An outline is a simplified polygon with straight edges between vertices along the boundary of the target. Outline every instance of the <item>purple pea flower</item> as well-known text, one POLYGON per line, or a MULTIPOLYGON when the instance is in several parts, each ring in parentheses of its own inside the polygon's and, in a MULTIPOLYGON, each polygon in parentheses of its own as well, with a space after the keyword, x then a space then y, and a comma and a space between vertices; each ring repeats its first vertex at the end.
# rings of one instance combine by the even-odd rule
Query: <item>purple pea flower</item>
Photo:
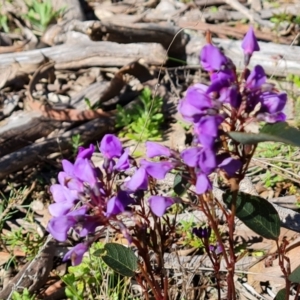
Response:
POLYGON ((84 253, 88 251, 88 244, 84 243, 80 243, 78 244, 67 252, 64 257, 63 260, 64 261, 71 259, 72 265, 75 266, 79 265, 82 261, 84 253))
POLYGON ((48 224, 47 229, 53 237, 57 240, 62 242, 67 240, 67 234, 70 229, 71 228, 75 226, 85 215, 87 210, 87 207, 83 206, 82 207, 76 210, 70 212, 63 216, 55 217, 50 220, 48 224))
POLYGON ((201 51, 200 58, 201 63, 203 68, 207 71, 211 72, 212 71, 217 71, 221 69, 222 67, 226 66, 228 62, 228 58, 224 55, 222 53, 218 48, 210 44, 208 44, 203 47, 201 51))
POLYGON ((169 197, 157 196, 151 196, 148 201, 149 201, 149 203, 151 210, 156 216, 161 217, 163 216, 167 208, 171 206, 175 202, 173 198, 169 197))
POLYGON ((198 237, 202 239, 206 239, 206 240, 210 238, 211 234, 211 228, 209 227, 202 227, 198 228, 196 227, 192 229, 192 233, 198 237))
POLYGON ((212 108, 213 104, 212 100, 206 92, 208 87, 202 84, 197 84, 187 89, 185 98, 181 100, 178 106, 178 110, 182 115, 185 120, 191 122, 197 122, 202 115, 206 113, 207 109, 212 108))
POLYGON ((106 216, 109 217, 113 215, 117 215, 118 214, 123 213, 128 205, 133 203, 134 201, 134 199, 128 195, 128 193, 124 191, 119 191, 117 195, 117 196, 112 197, 107 203, 107 207, 106 216))
POLYGON ((264 70, 262 66, 258 65, 256 65, 251 72, 246 81, 246 87, 251 90, 255 90, 261 88, 262 85, 266 83, 267 78, 264 70))
POLYGON ((138 190, 147 190, 148 186, 148 177, 145 169, 143 168, 139 168, 133 175, 130 179, 126 181, 124 185, 126 190, 131 191, 129 192, 134 192, 138 190))
POLYGON ((95 146, 92 144, 90 144, 89 148, 85 148, 81 146, 78 149, 77 159, 78 158, 84 158, 91 159, 92 156, 95 150, 95 146))
POLYGON ((199 154, 198 166, 200 167, 202 173, 207 174, 207 175, 214 171, 217 165, 215 151, 209 148, 203 148, 199 154))
POLYGON ((191 147, 193 148, 186 149, 181 152, 181 157, 186 165, 190 166, 191 167, 196 167, 198 163, 200 151, 201 151, 201 148, 197 147, 191 147))
POLYGON ((286 93, 282 93, 278 94, 270 92, 264 92, 266 93, 262 93, 260 97, 261 101, 261 108, 257 115, 257 119, 259 120, 263 120, 269 123, 273 123, 278 122, 285 121, 286 117, 286 116, 282 111, 284 108, 286 104, 287 100, 287 95, 286 93))
POLYGON ((239 159, 235 159, 228 155, 229 154, 224 153, 217 156, 217 159, 218 167, 226 172, 229 177, 233 177, 236 172, 242 167, 242 163, 239 159))
POLYGON ((111 134, 106 134, 101 141, 100 146, 100 150, 104 157, 110 159, 114 158, 115 157, 120 157, 122 153, 122 145, 119 139, 115 135, 111 134))
POLYGON ((78 157, 74 165, 74 173, 78 179, 79 179, 83 182, 85 182, 89 184, 92 188, 96 183, 97 181, 96 174, 95 170, 90 160, 86 158, 82 158, 78 157))
POLYGON ((154 142, 147 141, 146 144, 146 154, 148 158, 152 158, 158 156, 170 157, 171 155, 171 151, 169 148, 154 142))
POLYGON ((196 123, 194 128, 195 132, 198 136, 199 141, 202 145, 203 147, 207 147, 212 148, 213 145, 215 140, 218 135, 218 128, 219 126, 222 122, 224 118, 222 116, 216 115, 211 116, 207 115, 207 116, 202 117, 198 123, 196 123))
POLYGON ((245 66, 247 66, 254 51, 259 51, 260 49, 252 26, 250 26, 248 31, 245 36, 242 42, 242 47, 244 51, 244 60, 245 66))
POLYGON ((203 173, 199 173, 197 176, 196 185, 196 191, 198 194, 202 194, 210 190, 212 190, 212 185, 207 175, 203 173))
POLYGON ((209 250, 217 255, 219 255, 223 252, 221 244, 220 246, 219 243, 216 243, 216 245, 211 245, 209 246, 209 250))
POLYGON ((123 153, 116 163, 114 167, 112 168, 115 170, 122 171, 120 170, 125 170, 129 169, 130 165, 129 156, 129 149, 125 149, 123 153))
POLYGON ((148 175, 152 176, 154 178, 159 180, 164 179, 166 175, 170 170, 174 168, 174 164, 168 161, 152 162, 147 161, 143 159, 140 162, 141 167, 145 169, 148 175))
POLYGON ((56 217, 64 215, 69 212, 72 207, 73 207, 76 200, 78 200, 78 192, 75 190, 71 190, 64 186, 57 184, 55 184, 50 187, 50 191, 52 194, 53 198, 56 203, 49 205, 49 211, 51 215, 56 217))
POLYGON ((77 192, 82 192, 83 190, 83 184, 76 176, 74 172, 74 166, 70 161, 66 160, 62 160, 63 171, 58 173, 58 180, 61 185, 64 185, 68 187, 69 189, 79 191, 77 192))

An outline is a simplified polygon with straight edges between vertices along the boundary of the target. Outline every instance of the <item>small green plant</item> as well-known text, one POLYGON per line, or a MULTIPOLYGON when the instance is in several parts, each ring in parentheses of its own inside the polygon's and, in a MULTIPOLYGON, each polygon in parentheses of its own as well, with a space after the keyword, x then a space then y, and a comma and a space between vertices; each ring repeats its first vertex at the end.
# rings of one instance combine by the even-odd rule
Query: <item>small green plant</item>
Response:
POLYGON ((12 295, 12 300, 35 300, 35 296, 31 296, 27 288, 26 288, 21 292, 23 293, 19 293, 15 291, 12 295))
POLYGON ((52 6, 51 0, 40 1, 38 0, 31 0, 27 1, 28 12, 26 15, 22 16, 29 21, 37 32, 37 34, 40 34, 44 32, 49 24, 50 24, 52 20, 56 19, 64 12, 65 8, 65 7, 62 8, 57 11, 54 10, 52 6))
POLYGON ((134 300, 134 297, 130 293, 128 287, 129 279, 118 274, 113 271, 104 263, 101 257, 93 255, 91 254, 96 251, 104 248, 104 244, 99 242, 94 244, 90 250, 90 254, 88 257, 84 257, 81 264, 73 267, 69 267, 68 273, 61 278, 66 285, 65 292, 69 300, 99 299, 100 295, 103 295, 103 299, 114 300, 134 300))
MULTIPOLYGON (((202 227, 204 224, 200 225, 192 218, 189 220, 181 220, 178 228, 177 232, 179 235, 184 237, 183 244, 183 246, 188 246, 193 247, 199 249, 203 249, 204 247, 202 240, 194 234, 192 232, 193 228, 197 226, 202 227)), ((212 233, 209 239, 209 243, 211 244, 215 244, 216 242, 216 237, 214 233, 212 233)))
POLYGON ((83 144, 82 140, 81 142, 81 138, 80 134, 75 134, 77 135, 72 136, 71 141, 72 139, 72 151, 74 155, 76 155, 78 151, 78 147, 82 146, 83 144))
POLYGON ((296 87, 300 89, 300 76, 291 74, 290 73, 287 77, 287 80, 293 82, 296 86, 296 87))
POLYGON ((117 108, 117 112, 116 127, 122 129, 119 135, 122 137, 126 137, 133 140, 139 140, 143 141, 150 140, 161 140, 162 134, 161 127, 164 121, 164 117, 162 113, 163 102, 162 98, 158 97, 153 98, 150 88, 145 88, 142 92, 140 97, 141 103, 137 105, 130 109, 125 109, 118 105, 117 108))
POLYGON ((6 15, 0 15, 0 29, 2 29, 5 33, 9 33, 10 29, 9 31, 8 23, 8 19, 6 15))

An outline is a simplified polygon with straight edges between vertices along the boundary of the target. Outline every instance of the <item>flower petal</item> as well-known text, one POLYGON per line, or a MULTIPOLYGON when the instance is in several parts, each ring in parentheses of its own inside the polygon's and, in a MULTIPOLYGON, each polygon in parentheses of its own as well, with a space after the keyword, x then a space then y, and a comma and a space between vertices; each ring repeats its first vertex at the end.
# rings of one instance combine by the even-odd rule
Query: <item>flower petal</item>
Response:
POLYGON ((116 157, 120 157, 122 153, 122 145, 119 139, 115 135, 111 134, 106 134, 101 141, 100 146, 100 150, 101 152, 105 157, 110 159, 116 157))
POLYGON ((146 144, 146 153, 147 157, 152 158, 158 156, 170 157, 171 155, 171 150, 167 147, 164 146, 158 143, 147 141, 146 144))
POLYGON ((151 196, 148 201, 149 201, 149 203, 151 210, 156 216, 161 217, 163 216, 167 208, 174 204, 174 200, 173 199, 169 197, 157 196, 151 196))

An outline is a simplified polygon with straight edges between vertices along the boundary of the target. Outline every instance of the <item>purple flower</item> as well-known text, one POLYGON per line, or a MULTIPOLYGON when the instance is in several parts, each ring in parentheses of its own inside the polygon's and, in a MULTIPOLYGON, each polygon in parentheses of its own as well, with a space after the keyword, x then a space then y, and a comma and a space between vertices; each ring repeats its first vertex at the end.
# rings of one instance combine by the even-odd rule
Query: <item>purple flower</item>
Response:
POLYGON ((199 122, 195 124, 195 129, 194 127, 195 132, 198 136, 199 141, 202 145, 203 147, 207 147, 211 148, 213 145, 215 140, 218 135, 218 128, 221 123, 222 123, 223 119, 224 118, 218 115, 213 115, 215 116, 205 116, 201 118, 199 122))
POLYGON ((203 68, 207 71, 217 71, 221 69, 222 67, 226 66, 228 62, 228 58, 220 52, 219 48, 218 48, 210 44, 203 46, 200 56, 200 60, 203 68))
POLYGON ((187 89, 185 98, 181 100, 178 106, 178 111, 181 113, 185 120, 192 122, 196 122, 199 118, 202 115, 206 113, 206 110, 213 107, 213 103, 210 97, 206 92, 208 87, 202 84, 197 84, 187 89))
POLYGON ((101 141, 100 146, 100 150, 104 157, 105 157, 109 159, 116 157, 120 157, 122 153, 122 145, 120 141, 115 135, 111 134, 106 134, 101 141))
POLYGON ((198 166, 200 167, 202 173, 209 175, 212 171, 213 172, 217 165, 215 151, 209 148, 203 148, 199 154, 198 166))
POLYGON ((284 113, 278 112, 280 113, 272 114, 272 115, 267 113, 263 113, 259 114, 256 116, 257 120, 262 121, 264 121, 268 123, 284 122, 286 119, 286 115, 284 113))
POLYGON ((129 149, 125 149, 123 153, 116 163, 114 167, 112 168, 115 170, 121 171, 122 170, 126 170, 130 167, 129 154, 129 149))
POLYGON ((198 237, 202 239, 209 239, 209 238, 211 234, 211 228, 209 227, 202 227, 198 228, 196 227, 192 229, 192 233, 198 237))
POLYGON ((260 111, 262 112, 266 112, 270 114, 272 114, 282 112, 286 104, 287 100, 287 94, 285 93, 276 94, 274 93, 266 92, 261 95, 261 99, 262 106, 260 111))
POLYGON ((83 186, 82 182, 78 179, 74 173, 74 166, 70 161, 66 160, 62 160, 63 171, 58 173, 58 180, 61 185, 65 185, 66 186, 70 189, 73 190, 77 190, 78 192, 82 192, 83 190, 83 186))
POLYGON ((64 257, 63 260, 64 261, 71 259, 72 265, 75 266, 79 265, 82 261, 84 253, 88 251, 88 245, 85 243, 80 243, 78 244, 67 252, 64 257))
POLYGON ((77 159, 78 158, 84 158, 91 159, 92 156, 95 150, 95 146, 92 144, 90 144, 89 148, 85 148, 81 146, 78 149, 77 159))
POLYGON ((265 72, 262 66, 258 65, 256 65, 251 72, 246 81, 246 87, 251 90, 255 90, 259 88, 264 84, 266 83, 267 76, 266 78, 265 72))
POLYGON ((50 220, 48 224, 47 229, 53 237, 57 240, 62 242, 66 240, 68 231, 77 224, 82 217, 85 216, 87 209, 84 205, 82 207, 67 214, 63 216, 55 217, 50 220))
POLYGON ((123 191, 119 191, 117 195, 117 196, 112 197, 107 203, 107 207, 106 216, 109 217, 112 215, 116 215, 121 213, 125 211, 126 207, 134 202, 134 199, 128 195, 128 193, 123 191))
POLYGON ((210 245, 209 248, 210 251, 216 253, 214 254, 219 255, 223 252, 221 244, 220 246, 218 242, 216 245, 210 245))
POLYGON ((208 177, 208 176, 203 173, 199 173, 197 176, 196 187, 196 191, 198 194, 202 194, 212 189, 212 185, 208 177))
POLYGON ((230 103, 231 106, 235 108, 237 108, 240 106, 242 98, 241 99, 241 94, 239 93, 238 88, 236 85, 231 85, 230 87, 222 89, 220 92, 220 96, 218 100, 222 103, 230 103))
POLYGON ((218 155, 217 159, 218 163, 218 167, 222 169, 226 172, 229 177, 233 177, 236 172, 242 167, 242 163, 239 159, 235 159, 230 156, 229 155, 224 153, 225 154, 222 154, 218 155))
POLYGON ((147 190, 148 186, 148 177, 145 169, 143 168, 139 168, 130 179, 125 182, 125 188, 131 192, 134 192, 138 190, 147 190))
POLYGON ((198 163, 200 151, 201 151, 201 148, 197 147, 193 147, 182 151, 181 153, 181 157, 186 165, 190 166, 191 167, 196 167, 198 163))
POLYGON ((53 198, 55 202, 63 202, 65 201, 74 203, 75 200, 78 199, 78 192, 75 190, 71 190, 64 186, 57 184, 55 184, 50 187, 50 191, 52 194, 53 198))
POLYGON ((140 161, 140 165, 146 170, 147 174, 159 180, 164 179, 166 175, 170 170, 174 168, 174 166, 171 162, 167 161, 154 162, 150 162, 143 159, 140 161))
POLYGON ((146 154, 148 158, 152 158, 158 156, 170 157, 171 155, 171 151, 169 148, 154 142, 147 141, 146 144, 146 154))
POLYGON ((93 187, 97 181, 96 174, 94 173, 96 173, 94 169, 90 160, 86 158, 77 158, 77 159, 74 165, 74 173, 78 179, 79 179, 83 182, 89 183, 88 184, 92 187, 93 187))
POLYGON ((171 197, 155 196, 151 196, 148 201, 149 201, 149 203, 151 210, 156 216, 161 217, 163 216, 167 208, 171 206, 175 201, 171 197))
POLYGON ((69 212, 72 207, 73 207, 76 200, 78 200, 78 192, 75 190, 71 190, 64 186, 57 184, 55 184, 50 187, 50 191, 52 194, 53 198, 56 203, 49 205, 49 211, 51 215, 56 217, 64 215, 69 212))
POLYGON ((259 120, 263 120, 269 123, 273 123, 278 122, 285 121, 286 117, 284 113, 282 111, 284 108, 286 104, 287 100, 287 95, 286 93, 282 93, 278 94, 271 92, 265 92, 260 95, 261 103, 261 108, 257 115, 257 119, 259 120))
POLYGON ((250 26, 248 31, 245 36, 242 42, 242 47, 244 51, 245 54, 247 55, 247 54, 251 56, 252 55, 254 51, 259 51, 260 49, 252 26, 250 26))

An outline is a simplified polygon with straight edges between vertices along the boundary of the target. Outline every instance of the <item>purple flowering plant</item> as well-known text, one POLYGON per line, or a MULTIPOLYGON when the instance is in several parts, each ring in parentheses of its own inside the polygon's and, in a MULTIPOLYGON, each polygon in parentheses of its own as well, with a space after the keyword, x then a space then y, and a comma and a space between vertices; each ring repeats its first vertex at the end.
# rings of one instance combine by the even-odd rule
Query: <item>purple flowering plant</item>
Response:
POLYGON ((103 157, 103 164, 99 167, 95 166, 92 159, 96 147, 92 145, 87 149, 80 147, 74 163, 66 160, 62 161, 63 171, 58 174, 58 183, 51 186, 54 203, 49 206, 49 211, 53 217, 48 224, 48 230, 55 239, 61 242, 65 242, 72 231, 82 240, 64 256, 65 260, 71 259, 73 265, 79 264, 92 243, 98 240, 108 228, 123 235, 136 251, 138 258, 138 270, 134 270, 134 276, 145 292, 150 290, 154 299, 168 299, 168 276, 164 266, 164 254, 170 251, 172 245, 176 240, 176 216, 171 218, 168 209, 176 203, 203 212, 207 219, 207 227, 192 229, 193 233, 203 240, 203 244, 214 269, 219 300, 221 297, 221 284, 220 267, 222 258, 227 266, 228 299, 236 299, 234 284, 234 275, 236 259, 234 242, 235 216, 239 217, 249 227, 264 237, 277 240, 279 235, 279 218, 270 205, 258 197, 254 199, 239 191, 239 183, 244 178, 258 142, 269 140, 290 142, 296 144, 300 142, 287 138, 294 129, 288 127, 283 110, 287 101, 287 93, 279 92, 273 84, 268 83, 264 70, 259 64, 249 71, 248 66, 254 51, 259 51, 259 46, 251 26, 242 43, 246 65, 240 76, 233 62, 221 52, 219 48, 209 43, 200 52, 200 64, 209 74, 211 82, 208 86, 198 83, 188 88, 183 99, 179 101, 178 109, 184 120, 192 124, 194 135, 191 147, 180 152, 150 141, 146 143, 146 158, 137 162, 122 145, 120 140, 114 134, 106 134, 101 141, 99 149, 103 157), (258 205, 271 213, 262 221, 266 226, 262 229, 255 225, 256 215, 250 216, 254 223, 247 221, 248 216, 242 209, 258 200, 258 205), (182 191, 175 190, 177 195, 160 193, 159 184, 171 172, 176 172, 182 191), (228 188, 222 200, 215 198, 213 191, 213 176, 217 176, 228 188), (221 210, 228 226, 228 243, 225 243, 219 227, 220 220, 216 210, 221 210), (248 132, 248 125, 254 122, 263 122, 267 125, 259 133, 248 132), (212 231, 216 237, 217 243, 211 246, 208 241, 212 231), (184 193, 192 196, 188 198, 183 196, 184 193), (151 251, 155 256, 155 260, 150 256, 151 251))

